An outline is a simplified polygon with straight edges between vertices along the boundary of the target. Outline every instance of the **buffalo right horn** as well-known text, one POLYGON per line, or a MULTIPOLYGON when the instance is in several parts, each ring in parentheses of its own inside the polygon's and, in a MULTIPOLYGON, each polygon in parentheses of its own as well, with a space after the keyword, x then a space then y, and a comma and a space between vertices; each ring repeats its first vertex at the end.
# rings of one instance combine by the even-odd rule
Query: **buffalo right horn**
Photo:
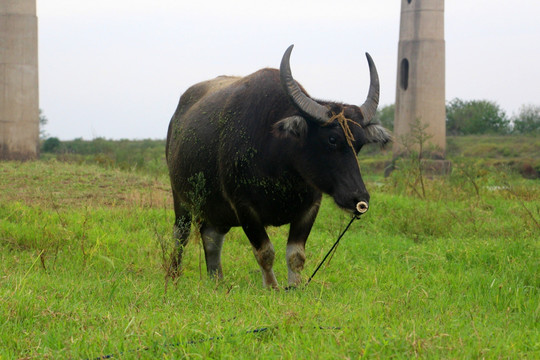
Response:
POLYGON ((290 56, 294 45, 291 45, 286 51, 283 56, 280 67, 280 73, 281 83, 285 91, 295 106, 304 114, 314 119, 317 123, 324 124, 331 118, 328 115, 328 108, 318 103, 303 93, 296 81, 293 78, 290 66, 290 56))

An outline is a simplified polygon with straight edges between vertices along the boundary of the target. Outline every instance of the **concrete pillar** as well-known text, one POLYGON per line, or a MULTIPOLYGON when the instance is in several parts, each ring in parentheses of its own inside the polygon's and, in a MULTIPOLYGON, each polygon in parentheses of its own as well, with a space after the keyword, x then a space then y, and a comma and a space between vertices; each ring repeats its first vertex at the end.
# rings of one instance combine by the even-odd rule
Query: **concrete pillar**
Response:
MULTIPOLYGON (((400 33, 398 51, 398 62, 394 132, 396 141, 393 146, 394 155, 399 156, 406 152, 411 143, 416 141, 411 139, 411 126, 418 124, 426 126, 425 131, 430 137, 425 145, 423 153, 426 158, 443 159, 445 155, 446 142, 445 109, 445 51, 444 28, 444 0, 401 0, 401 10, 400 33)), ((417 144, 410 149, 419 151, 417 144)))
POLYGON ((38 156, 39 138, 39 104, 38 81, 38 37, 36 7, 36 0, 0 0, 0 160, 25 160, 34 159, 38 156))

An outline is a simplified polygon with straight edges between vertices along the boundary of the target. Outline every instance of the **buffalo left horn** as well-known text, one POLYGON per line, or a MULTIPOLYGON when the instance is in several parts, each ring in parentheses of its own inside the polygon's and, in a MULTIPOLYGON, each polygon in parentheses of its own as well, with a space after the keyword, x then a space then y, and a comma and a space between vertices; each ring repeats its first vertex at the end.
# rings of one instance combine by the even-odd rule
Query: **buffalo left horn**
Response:
POLYGON ((366 53, 370 71, 370 85, 367 98, 363 105, 360 107, 365 123, 369 123, 374 116, 378 107, 380 87, 379 84, 379 79, 376 67, 370 55, 366 53))
POLYGON ((303 93, 296 81, 293 78, 290 66, 290 56, 294 45, 291 45, 286 51, 283 56, 280 67, 280 75, 281 83, 285 91, 295 106, 304 114, 312 118, 318 123, 323 124, 327 122, 330 118, 328 115, 328 110, 325 106, 321 105, 303 93))

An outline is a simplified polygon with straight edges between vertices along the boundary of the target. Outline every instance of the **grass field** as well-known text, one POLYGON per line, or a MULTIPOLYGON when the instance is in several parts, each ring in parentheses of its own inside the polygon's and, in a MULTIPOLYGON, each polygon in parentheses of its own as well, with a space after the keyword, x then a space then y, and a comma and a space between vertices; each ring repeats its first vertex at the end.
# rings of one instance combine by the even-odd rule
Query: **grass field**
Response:
MULTIPOLYGON (((447 178, 423 179, 424 189, 420 192, 418 180, 399 170, 386 179, 368 176, 371 195, 370 211, 351 226, 328 266, 323 267, 307 288, 290 291, 262 290, 260 272, 244 233, 234 228, 225 241, 223 256, 225 279, 219 282, 206 276, 202 247, 194 236, 186 251, 184 274, 174 281, 166 277, 166 254, 170 246, 173 214, 167 178, 82 164, 71 164, 50 160, 24 163, 0 162, 0 359, 93 359, 108 355, 118 358, 169 359, 188 358, 275 359, 441 358, 540 359, 539 294, 540 182, 467 164, 455 164, 453 174, 447 178)), ((326 198, 307 244, 306 280, 350 218, 326 198)), ((276 250, 275 274, 282 285, 286 284, 285 243, 287 227, 268 229, 276 250)))

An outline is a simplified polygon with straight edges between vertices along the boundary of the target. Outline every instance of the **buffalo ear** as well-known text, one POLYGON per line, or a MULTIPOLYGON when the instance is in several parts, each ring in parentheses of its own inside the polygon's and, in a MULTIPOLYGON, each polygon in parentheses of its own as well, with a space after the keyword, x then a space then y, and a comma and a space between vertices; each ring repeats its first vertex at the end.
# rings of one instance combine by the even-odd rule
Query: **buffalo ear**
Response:
POLYGON ((377 143, 383 146, 392 141, 392 136, 388 130, 381 125, 377 123, 371 123, 364 127, 366 139, 367 139, 367 143, 377 143))
POLYGON ((303 141, 306 135, 308 130, 308 126, 306 121, 303 117, 299 116, 293 116, 282 119, 273 125, 272 133, 279 138, 290 138, 297 139, 303 141))

